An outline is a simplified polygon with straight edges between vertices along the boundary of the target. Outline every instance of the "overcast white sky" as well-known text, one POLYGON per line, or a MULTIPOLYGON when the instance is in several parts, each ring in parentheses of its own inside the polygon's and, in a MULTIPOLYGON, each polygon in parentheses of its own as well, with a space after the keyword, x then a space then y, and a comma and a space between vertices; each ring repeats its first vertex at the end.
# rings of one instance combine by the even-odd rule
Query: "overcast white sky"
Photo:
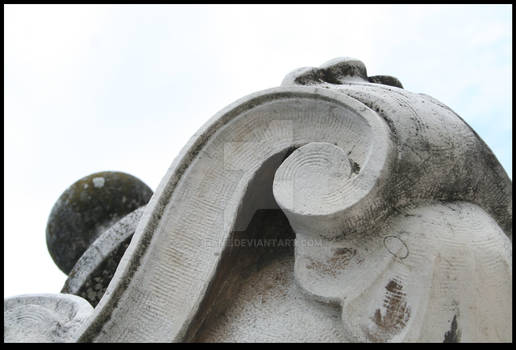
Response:
POLYGON ((67 187, 82 177, 98 171, 113 170, 126 172, 138 177, 154 190, 183 145, 215 113, 237 99, 257 91, 278 86, 286 74, 299 67, 319 65, 335 57, 350 56, 364 61, 370 75, 392 75, 398 78, 407 90, 426 93, 442 101, 465 119, 487 143, 512 179, 512 5, 414 5, 410 6, 392 5, 283 5, 4 5, 4 98, 4 296, 31 293, 58 293, 67 278, 53 262, 47 250, 45 236, 47 218, 56 200, 67 187))

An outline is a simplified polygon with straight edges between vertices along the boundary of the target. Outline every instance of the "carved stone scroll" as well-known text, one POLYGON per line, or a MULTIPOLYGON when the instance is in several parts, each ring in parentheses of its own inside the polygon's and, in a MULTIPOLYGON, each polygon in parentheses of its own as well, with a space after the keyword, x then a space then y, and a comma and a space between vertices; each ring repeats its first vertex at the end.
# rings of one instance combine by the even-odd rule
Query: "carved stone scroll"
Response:
MULTIPOLYGON (((169 168, 147 206, 132 214, 138 218, 128 219, 135 231, 106 290, 91 295, 96 308, 75 334, 79 342, 285 341, 340 342, 435 342, 512 341, 512 183, 492 152, 467 123, 449 108, 428 95, 406 91, 398 79, 386 75, 368 76, 365 65, 357 59, 339 58, 320 66, 300 68, 287 75, 279 87, 258 92, 238 100, 216 114, 191 138, 169 168)), ((106 230, 80 258, 65 290, 77 292, 97 273, 96 250, 102 258, 117 250, 118 244, 131 236, 128 232, 113 245, 117 224, 106 230)))
POLYGON ((398 80, 391 77, 368 77, 361 61, 345 58, 327 63, 320 68, 304 68, 287 75, 282 87, 261 91, 237 101, 215 115, 191 139, 173 163, 146 208, 134 236, 102 300, 83 329, 80 341, 181 341, 211 338, 203 335, 215 318, 231 307, 231 300, 237 292, 230 287, 239 283, 238 249, 229 243, 242 236, 257 209, 282 209, 296 235, 294 277, 304 297, 337 308, 340 317, 337 341, 464 341, 487 340, 506 341, 511 339, 512 220, 512 184, 491 151, 460 117, 432 97, 403 90, 398 80), (309 240, 321 242, 316 248, 309 246, 309 240))

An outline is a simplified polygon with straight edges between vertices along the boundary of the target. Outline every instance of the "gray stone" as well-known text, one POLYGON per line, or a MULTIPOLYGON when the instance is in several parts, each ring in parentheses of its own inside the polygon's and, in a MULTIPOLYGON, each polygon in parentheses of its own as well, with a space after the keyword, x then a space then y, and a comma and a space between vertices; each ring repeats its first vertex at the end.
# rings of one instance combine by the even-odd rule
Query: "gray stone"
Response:
POLYGON ((70 186, 59 198, 52 209, 48 220, 46 232, 47 247, 56 265, 67 275, 80 257, 99 235, 124 216, 147 203, 152 195, 152 190, 139 179, 127 173, 106 171, 92 174, 82 178, 70 186))
POLYGON ((91 305, 96 306, 103 295, 126 249, 129 244, 145 208, 144 205, 124 217, 114 224, 100 235, 88 248, 76 263, 70 272, 61 293, 66 293, 80 296, 88 301, 91 305))
MULTIPOLYGON (((401 89, 398 79, 368 77, 364 63, 351 58, 331 60, 319 68, 301 68, 286 76, 281 87, 255 93, 239 100, 219 112, 198 131, 175 160, 147 206, 131 242, 105 294, 82 330, 80 341, 361 341, 369 342, 430 341, 512 341, 512 183, 488 147, 460 117, 436 99, 401 89), (247 263, 253 254, 244 254, 244 245, 262 237, 255 231, 244 230, 261 210, 283 210, 295 235, 295 248, 282 255, 255 251, 255 265, 247 263)), ((274 228, 278 218, 265 222, 274 228)))
POLYGON ((396 78, 391 76, 383 75, 378 75, 376 76, 372 76, 368 77, 368 80, 372 83, 376 83, 381 84, 388 85, 400 88, 404 88, 403 87, 400 81, 396 78))
POLYGON ((81 325, 91 314, 93 307, 85 300, 77 296, 65 294, 34 294, 32 295, 22 295, 4 299, 4 342, 8 343, 19 342, 49 343, 62 342, 71 342, 76 340, 77 331, 81 325))
POLYGON ((91 316, 82 323, 74 338, 80 342, 182 342, 186 341, 275 342, 512 342, 512 183, 495 156, 468 124, 448 107, 428 95, 405 91, 398 79, 384 75, 369 77, 363 62, 347 57, 332 60, 319 67, 304 67, 287 74, 280 87, 254 93, 239 100, 219 112, 192 137, 169 168, 154 195, 136 219, 128 216, 103 234, 78 262, 65 287, 79 292, 104 271, 104 261, 110 261, 135 226, 135 232, 101 298, 102 283, 93 291, 90 299, 98 302, 91 316))

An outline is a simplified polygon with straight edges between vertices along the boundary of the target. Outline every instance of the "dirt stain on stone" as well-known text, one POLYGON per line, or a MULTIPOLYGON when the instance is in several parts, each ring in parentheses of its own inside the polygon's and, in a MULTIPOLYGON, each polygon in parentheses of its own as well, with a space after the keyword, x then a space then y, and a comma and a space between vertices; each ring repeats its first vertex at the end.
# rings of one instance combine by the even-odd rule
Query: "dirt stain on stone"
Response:
POLYGON ((410 309, 407 305, 406 299, 406 295, 403 291, 403 287, 397 280, 391 280, 385 287, 386 291, 384 301, 385 313, 383 316, 380 309, 376 309, 372 319, 377 326, 375 331, 369 330, 366 334, 369 339, 376 342, 384 342, 390 339, 401 331, 406 325, 410 317, 410 309))
POLYGON ((451 327, 449 331, 445 333, 443 343, 456 343, 460 341, 460 338, 461 332, 458 328, 458 324, 457 322, 456 315, 454 315, 454 317, 451 323, 451 327))
POLYGON ((358 163, 351 159, 349 159, 350 164, 351 168, 351 173, 354 174, 358 174, 360 171, 360 165, 358 163))
POLYGON ((316 261, 310 258, 309 257, 310 263, 305 267, 308 269, 314 269, 318 272, 335 277, 339 271, 343 269, 350 263, 352 258, 356 255, 357 251, 353 248, 336 248, 333 256, 325 262, 316 261))

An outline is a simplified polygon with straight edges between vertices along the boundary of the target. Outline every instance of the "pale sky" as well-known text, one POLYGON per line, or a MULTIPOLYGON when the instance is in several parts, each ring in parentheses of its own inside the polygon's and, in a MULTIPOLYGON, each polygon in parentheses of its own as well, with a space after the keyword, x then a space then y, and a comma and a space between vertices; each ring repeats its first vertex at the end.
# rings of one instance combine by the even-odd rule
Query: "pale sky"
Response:
POLYGON ((214 114, 232 102, 253 92, 279 86, 284 76, 298 67, 318 66, 331 59, 343 56, 355 57, 364 62, 370 75, 391 75, 397 77, 408 91, 430 94, 451 108, 470 124, 489 146, 512 179, 512 5, 122 5, 4 5, 4 297, 32 293, 59 293, 66 279, 47 252, 45 233, 48 216, 56 200, 75 181, 94 172, 110 170, 126 172, 139 178, 154 190, 177 154, 190 137, 214 114))

